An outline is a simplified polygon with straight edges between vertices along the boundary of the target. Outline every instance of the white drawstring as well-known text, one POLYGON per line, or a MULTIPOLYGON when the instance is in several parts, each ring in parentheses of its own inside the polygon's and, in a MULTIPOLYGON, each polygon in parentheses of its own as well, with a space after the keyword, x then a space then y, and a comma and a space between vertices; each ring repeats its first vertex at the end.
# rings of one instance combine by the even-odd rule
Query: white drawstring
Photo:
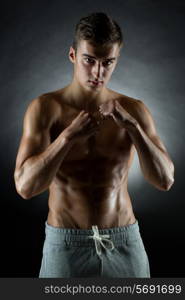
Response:
POLYGON ((95 245, 97 254, 100 255, 101 255, 101 244, 105 249, 112 250, 115 248, 113 242, 111 240, 107 239, 111 237, 108 235, 100 235, 98 229, 97 225, 93 225, 95 226, 92 226, 92 231, 93 229, 94 234, 93 236, 89 236, 89 238, 93 238, 95 241, 95 245), (104 245, 104 242, 106 242, 111 246, 108 246, 104 245))

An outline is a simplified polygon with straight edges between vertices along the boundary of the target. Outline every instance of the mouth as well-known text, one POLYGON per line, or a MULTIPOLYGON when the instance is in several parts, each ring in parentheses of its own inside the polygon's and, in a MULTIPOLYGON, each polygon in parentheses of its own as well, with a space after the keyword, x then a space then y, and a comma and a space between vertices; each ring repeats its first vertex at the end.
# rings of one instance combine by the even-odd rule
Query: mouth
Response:
POLYGON ((95 86, 99 86, 103 84, 103 81, 95 81, 89 80, 90 83, 95 86))

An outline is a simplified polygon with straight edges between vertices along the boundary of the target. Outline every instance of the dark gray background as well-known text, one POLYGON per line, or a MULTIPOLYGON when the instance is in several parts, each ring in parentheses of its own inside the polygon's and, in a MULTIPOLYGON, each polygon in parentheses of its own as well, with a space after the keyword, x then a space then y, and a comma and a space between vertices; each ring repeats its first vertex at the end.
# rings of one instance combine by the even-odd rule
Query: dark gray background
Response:
POLYGON ((75 25, 79 18, 95 11, 104 11, 117 20, 123 30, 125 44, 116 70, 110 82, 109 87, 129 96, 143 100, 153 115, 158 133, 165 145, 175 165, 175 182, 172 188, 167 192, 159 191, 145 181, 139 167, 137 154, 129 176, 129 190, 133 203, 135 214, 140 224, 141 231, 150 262, 152 277, 185 277, 184 262, 184 198, 185 194, 183 186, 184 180, 184 115, 184 99, 185 87, 184 83, 185 59, 185 8, 184 1, 119 0, 89 1, 48 1, 6 1, 2 8, 1 25, 0 65, 1 69, 0 89, 1 113, 1 150, 0 154, 1 172, 1 258, 0 277, 37 277, 39 272, 44 236, 44 225, 47 215, 47 192, 28 200, 24 200, 16 193, 13 177, 16 156, 22 132, 23 117, 29 102, 40 94, 60 88, 70 82, 72 74, 72 66, 68 59, 68 49, 71 44, 75 25))

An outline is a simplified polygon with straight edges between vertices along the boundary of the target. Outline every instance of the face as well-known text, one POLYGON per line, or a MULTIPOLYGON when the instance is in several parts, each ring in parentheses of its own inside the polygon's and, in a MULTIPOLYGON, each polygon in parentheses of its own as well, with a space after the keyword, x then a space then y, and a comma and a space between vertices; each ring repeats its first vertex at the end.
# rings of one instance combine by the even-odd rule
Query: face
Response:
POLYGON ((111 45, 107 45, 103 47, 101 46, 94 46, 86 40, 81 40, 78 45, 76 53, 72 47, 70 48, 69 57, 74 65, 74 78, 81 86, 87 90, 97 91, 102 89, 108 82, 116 66, 120 50, 120 46, 116 43, 111 45))

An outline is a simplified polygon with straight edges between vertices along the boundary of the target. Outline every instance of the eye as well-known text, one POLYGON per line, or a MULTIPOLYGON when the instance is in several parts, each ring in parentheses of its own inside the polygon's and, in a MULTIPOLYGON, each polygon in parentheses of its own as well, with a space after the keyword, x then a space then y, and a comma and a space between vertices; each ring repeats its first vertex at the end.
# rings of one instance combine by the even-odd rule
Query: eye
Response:
POLYGON ((94 60, 90 58, 84 58, 85 62, 89 64, 93 64, 94 62, 94 60))
POLYGON ((109 60, 104 62, 103 63, 104 66, 109 66, 113 64, 113 61, 109 60))

